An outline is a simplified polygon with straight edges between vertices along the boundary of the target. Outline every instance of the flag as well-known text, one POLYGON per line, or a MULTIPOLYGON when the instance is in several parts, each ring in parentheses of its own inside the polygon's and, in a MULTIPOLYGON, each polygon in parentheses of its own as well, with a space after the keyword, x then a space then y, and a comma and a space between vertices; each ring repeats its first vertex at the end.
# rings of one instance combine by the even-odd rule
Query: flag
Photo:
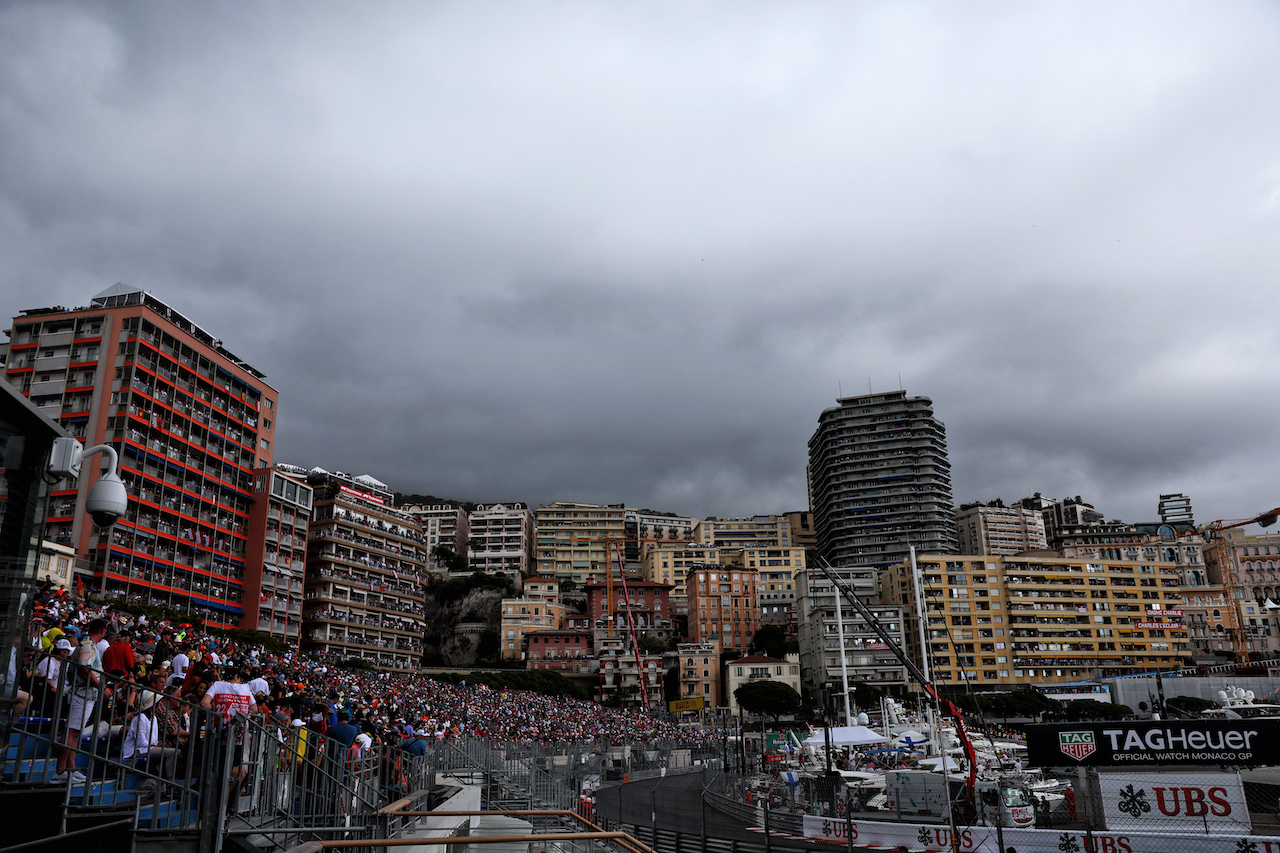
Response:
POLYGON ((76 592, 78 597, 83 598, 84 594, 83 575, 77 575, 76 580, 76 592))
POLYGON ((399 576, 397 571, 393 569, 393 574, 396 580, 399 581, 399 576))

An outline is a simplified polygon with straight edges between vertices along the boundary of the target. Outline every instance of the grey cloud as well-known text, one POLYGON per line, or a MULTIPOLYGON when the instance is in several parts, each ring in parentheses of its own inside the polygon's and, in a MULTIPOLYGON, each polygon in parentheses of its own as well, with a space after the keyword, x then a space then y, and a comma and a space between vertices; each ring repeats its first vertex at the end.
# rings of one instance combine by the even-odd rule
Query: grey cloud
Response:
POLYGON ((697 515, 767 512, 804 506, 805 444, 823 407, 868 385, 932 396, 949 433, 957 500, 1082 493, 1111 517, 1150 518, 1158 491, 1188 491, 1202 517, 1242 516, 1274 503, 1276 310, 1270 297, 1280 264, 1276 12, 1270 4, 1082 4, 1049 8, 982 4, 541 6, 277 4, 244 9, 34 1, 0 7, 0 278, 10 313, 50 303, 79 304, 117 279, 146 287, 218 335, 282 391, 276 458, 372 474, 398 488, 475 499, 622 501, 697 515))

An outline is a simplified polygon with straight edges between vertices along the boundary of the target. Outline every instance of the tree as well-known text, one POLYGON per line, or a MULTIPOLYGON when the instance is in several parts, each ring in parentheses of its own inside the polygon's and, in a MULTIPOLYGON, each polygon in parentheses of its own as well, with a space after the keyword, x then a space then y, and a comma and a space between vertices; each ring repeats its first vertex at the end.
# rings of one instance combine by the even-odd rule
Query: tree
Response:
POLYGON ((458 574, 465 573, 469 568, 468 560, 465 555, 459 554, 446 545, 439 544, 431 548, 430 555, 438 567, 444 568, 451 574, 458 574))
MULTIPOLYGON (((853 688, 853 699, 858 708, 865 710, 869 708, 876 708, 885 694, 883 689, 875 685, 860 683, 853 688)), ((854 721, 850 721, 851 726, 854 721)))
POLYGON ((638 638, 638 645, 642 654, 661 654, 671 650, 671 640, 667 638, 646 635, 638 638))
POLYGON ((786 638, 782 629, 774 625, 765 625, 758 630, 752 638, 751 647, 755 652, 779 659, 784 658, 786 651, 786 638))
POLYGON ((743 684, 734 691, 734 697, 744 710, 760 715, 773 717, 776 724, 781 715, 797 713, 801 706, 801 696, 795 689, 785 683, 771 680, 759 680, 743 684))

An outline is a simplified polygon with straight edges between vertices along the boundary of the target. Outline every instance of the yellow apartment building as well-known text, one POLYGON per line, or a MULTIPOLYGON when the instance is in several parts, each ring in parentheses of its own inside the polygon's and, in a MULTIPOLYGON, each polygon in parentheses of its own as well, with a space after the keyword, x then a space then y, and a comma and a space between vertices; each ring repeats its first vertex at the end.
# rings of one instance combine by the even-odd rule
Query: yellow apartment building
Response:
POLYGON ((881 592, 885 603, 903 605, 909 653, 919 665, 927 655, 937 683, 962 684, 966 677, 975 689, 1110 677, 1180 667, 1190 648, 1187 630, 1180 616, 1168 615, 1182 610, 1178 571, 1173 563, 1000 556, 924 555, 917 558, 927 610, 927 649, 921 649, 915 590, 908 565, 899 564, 881 573, 881 592))

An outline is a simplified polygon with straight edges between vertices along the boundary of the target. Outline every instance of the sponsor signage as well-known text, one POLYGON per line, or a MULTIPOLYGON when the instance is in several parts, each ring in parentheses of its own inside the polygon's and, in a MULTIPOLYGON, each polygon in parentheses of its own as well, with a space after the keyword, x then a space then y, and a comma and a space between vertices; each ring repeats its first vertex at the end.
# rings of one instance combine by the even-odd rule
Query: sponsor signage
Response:
POLYGON ((1135 623, 1135 627, 1142 629, 1180 629, 1184 626, 1179 622, 1147 621, 1143 621, 1135 623))
POLYGON ((681 712, 702 710, 705 705, 705 700, 701 697, 690 698, 670 701, 668 704, 670 712, 674 713, 681 712))
POLYGON ((1146 611, 1147 617, 1153 619, 1181 619, 1183 616, 1183 610, 1179 609, 1150 609, 1146 611))
POLYGON ((1247 834, 1252 830, 1243 784, 1237 772, 1201 772, 1149 773, 1139 774, 1119 773, 1099 773, 1099 790, 1108 831, 1154 831, 1233 832, 1247 834))
POLYGON ((1252 720, 1212 720, 1095 722, 1028 726, 1028 762, 1038 767, 1087 766, 1201 765, 1254 766, 1280 764, 1280 719, 1256 719, 1252 720))
MULTIPOLYGON (((1020 853, 1169 853, 1172 849, 1182 853, 1277 853, 1280 849, 1280 837, 1251 835, 1248 829, 1233 825, 1231 830, 1206 834, 1202 821, 1198 833, 1170 830, 1166 832, 1153 831, 1155 822, 1144 833, 1109 830, 1088 832, 1071 828, 1039 829, 1003 828, 1004 846, 1020 853)), ((1000 836, 995 827, 980 825, 961 827, 953 846, 951 830, 944 824, 924 824, 893 821, 863 821, 807 815, 802 816, 804 837, 833 844, 833 850, 841 850, 847 845, 919 853, 954 850, 964 853, 1000 853, 1000 836)), ((754 829, 762 830, 763 818, 758 818, 754 829)))
POLYGON ((340 485, 340 491, 367 501, 379 504, 385 504, 384 498, 348 487, 344 485, 340 485))

